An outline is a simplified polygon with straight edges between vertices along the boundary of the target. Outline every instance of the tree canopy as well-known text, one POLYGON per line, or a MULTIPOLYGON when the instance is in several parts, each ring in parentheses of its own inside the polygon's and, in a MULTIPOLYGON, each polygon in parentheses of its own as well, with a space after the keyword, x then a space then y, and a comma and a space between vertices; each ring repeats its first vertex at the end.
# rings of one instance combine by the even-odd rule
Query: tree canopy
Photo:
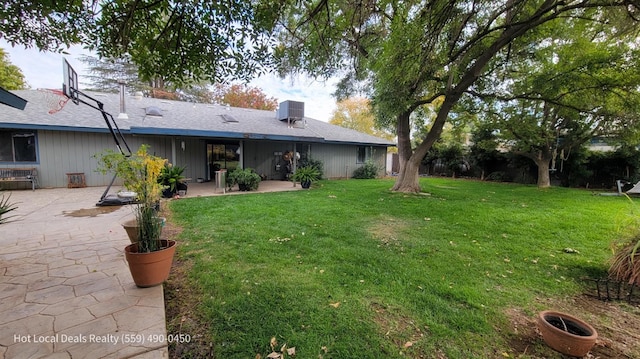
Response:
POLYGON ((86 0, 69 0, 25 2, 21 0, 6 0, 0 10, 0 35, 13 45, 33 46, 45 51, 61 51, 73 44, 82 44, 103 58, 119 58, 126 54, 137 64, 142 80, 149 80, 159 76, 178 85, 203 80, 214 82, 230 79, 246 79, 264 70, 269 63, 269 36, 281 1, 222 1, 116 0, 110 1, 86 0))
MULTIPOLYGON (((462 1, 437 0, 431 1, 335 1, 319 0, 289 8, 281 23, 286 30, 280 33, 281 46, 277 48, 275 54, 283 71, 305 71, 313 74, 330 76, 344 74, 338 94, 347 96, 354 90, 353 84, 364 84, 372 99, 379 120, 384 124, 395 124, 397 130, 400 172, 393 190, 416 192, 421 190, 418 181, 418 165, 427 152, 439 137, 451 114, 456 112, 458 104, 474 94, 479 79, 489 76, 509 60, 508 53, 525 51, 546 38, 546 33, 532 31, 548 23, 562 23, 570 19, 581 23, 602 26, 615 33, 624 29, 619 25, 630 23, 634 26, 638 8, 636 1, 610 0, 554 1, 550 0, 462 1), (440 97, 444 97, 428 133, 416 147, 412 148, 410 118, 417 109, 440 97)), ((499 88, 501 83, 493 83, 494 87, 499 88)))
POLYGON ((4 49, 0 48, 0 86, 7 90, 20 90, 28 88, 24 75, 19 67, 11 63, 8 55, 4 49))
POLYGON ((382 138, 393 140, 395 135, 387 131, 379 129, 378 125, 375 120, 375 116, 371 110, 370 101, 362 97, 352 97, 341 100, 337 103, 337 107, 329 123, 343 127, 348 128, 382 138))

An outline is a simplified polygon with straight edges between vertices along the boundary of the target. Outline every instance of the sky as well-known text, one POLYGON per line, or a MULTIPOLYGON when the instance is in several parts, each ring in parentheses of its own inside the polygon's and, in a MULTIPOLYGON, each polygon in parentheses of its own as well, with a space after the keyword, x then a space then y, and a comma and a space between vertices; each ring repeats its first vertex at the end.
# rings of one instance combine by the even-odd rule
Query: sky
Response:
MULTIPOLYGON (((0 39, 0 45, 9 55, 9 61, 21 69, 29 86, 33 89, 43 88, 58 89, 62 88, 62 58, 66 59, 78 74, 78 80, 81 89, 88 80, 83 78, 83 74, 88 72, 87 67, 78 59, 82 55, 94 55, 78 46, 74 46, 67 50, 68 54, 63 54, 48 52, 41 52, 36 49, 26 49, 22 46, 11 47, 4 39, 0 39)), ((336 102, 332 95, 335 90, 336 79, 323 82, 302 77, 281 79, 277 76, 271 75, 265 75, 253 80, 249 85, 260 88, 267 96, 276 98, 280 102, 288 100, 305 102, 305 116, 326 122, 330 120, 336 107, 336 102)))

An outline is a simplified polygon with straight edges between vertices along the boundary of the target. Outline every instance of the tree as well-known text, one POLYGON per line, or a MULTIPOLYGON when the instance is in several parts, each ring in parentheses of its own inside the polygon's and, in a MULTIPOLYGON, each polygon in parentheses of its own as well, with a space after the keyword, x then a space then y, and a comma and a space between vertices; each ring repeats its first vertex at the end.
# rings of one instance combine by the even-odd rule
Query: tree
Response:
POLYGON ((540 28, 546 35, 546 41, 535 45, 527 52, 510 54, 513 58, 509 65, 496 73, 508 72, 521 74, 518 80, 503 84, 505 88, 500 96, 480 96, 488 100, 481 104, 491 109, 502 138, 514 152, 532 160, 538 168, 538 187, 550 187, 550 168, 554 171, 556 158, 561 160, 595 136, 618 137, 628 137, 640 129, 640 78, 635 67, 628 59, 633 59, 640 55, 635 45, 635 33, 622 37, 618 34, 611 35, 600 26, 585 26, 583 22, 568 21, 559 26, 544 26, 540 28))
POLYGON ((214 101, 222 104, 226 104, 233 107, 248 108, 273 111, 277 109, 278 105, 278 100, 273 97, 269 97, 259 88, 245 85, 237 84, 230 85, 226 84, 216 84, 212 96, 214 101))
POLYGON ((251 1, 223 1, 115 0, 111 1, 79 0, 41 1, 5 0, 0 8, 0 36, 12 45, 34 46, 44 51, 61 51, 73 44, 81 43, 98 54, 102 58, 120 58, 127 53, 138 67, 142 80, 150 80, 158 76, 177 85, 205 80, 213 82, 229 79, 247 79, 257 72, 264 71, 268 64, 270 33, 282 2, 275 0, 251 1))
POLYGON ((4 49, 0 48, 0 86, 7 90, 18 90, 27 89, 28 87, 21 69, 15 65, 11 63, 8 55, 4 49))
POLYGON ((387 131, 379 129, 376 124, 375 117, 371 109, 369 100, 362 97, 351 97, 337 102, 337 106, 329 123, 372 135, 378 137, 393 140, 395 136, 387 131))
POLYGON ((465 1, 436 0, 427 2, 419 1, 347 1, 335 2, 322 0, 314 2, 306 2, 298 7, 291 7, 281 20, 280 44, 275 53, 282 72, 293 71, 305 71, 317 76, 333 76, 349 65, 350 70, 344 77, 336 93, 342 96, 350 94, 354 83, 367 83, 370 87, 371 98, 381 123, 395 125, 398 138, 400 173, 392 190, 415 193, 421 190, 418 180, 418 167, 427 152, 439 137, 445 124, 461 100, 473 94, 473 87, 480 78, 492 73, 499 67, 502 57, 497 55, 525 49, 545 39, 543 32, 531 34, 531 30, 547 23, 571 20, 586 22, 604 22, 614 31, 614 23, 605 19, 631 18, 639 11, 637 1, 611 0, 556 1, 551 0, 465 1), (413 112, 441 96, 445 96, 428 133, 416 147, 412 149, 410 118, 413 112), (513 41, 522 38, 528 41, 513 41))
POLYGON ((205 103, 213 103, 213 96, 207 85, 196 84, 186 85, 179 89, 171 83, 166 81, 162 77, 158 76, 150 80, 144 81, 139 77, 138 66, 132 62, 128 56, 116 59, 100 59, 93 56, 82 56, 79 60, 88 65, 90 73, 84 76, 90 80, 90 90, 115 93, 119 92, 119 82, 124 81, 127 89, 130 93, 141 92, 147 96, 157 98, 205 103))

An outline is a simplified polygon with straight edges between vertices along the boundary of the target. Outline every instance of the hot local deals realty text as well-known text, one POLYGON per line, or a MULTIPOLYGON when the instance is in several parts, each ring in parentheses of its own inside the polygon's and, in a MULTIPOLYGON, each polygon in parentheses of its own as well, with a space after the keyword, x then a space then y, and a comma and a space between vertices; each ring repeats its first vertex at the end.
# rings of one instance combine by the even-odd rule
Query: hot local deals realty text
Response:
POLYGON ((62 334, 58 333, 53 335, 14 335, 14 343, 108 343, 116 345, 121 341, 121 337, 116 335, 97 335, 93 334, 85 335, 81 334, 73 335, 62 334))

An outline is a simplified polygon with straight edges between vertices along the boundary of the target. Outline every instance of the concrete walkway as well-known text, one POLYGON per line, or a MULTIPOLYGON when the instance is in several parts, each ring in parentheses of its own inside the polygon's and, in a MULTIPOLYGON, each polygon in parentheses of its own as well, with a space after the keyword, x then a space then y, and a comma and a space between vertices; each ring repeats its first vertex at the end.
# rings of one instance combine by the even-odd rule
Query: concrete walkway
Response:
MULTIPOLYGON (((0 226, 0 358, 168 358, 163 291, 162 286, 142 289, 135 287, 122 251, 129 241, 120 223, 134 216, 129 206, 117 207, 94 207, 105 188, 98 187, 75 189, 45 189, 5 192, 11 194, 11 202, 17 204, 14 221, 0 226)), ((212 183, 194 184, 189 185, 188 197, 222 195, 222 190, 216 191, 212 183)), ((260 192, 299 190, 300 186, 293 187, 291 182, 267 181, 260 184, 260 192)), ((229 194, 242 194, 236 191, 229 194)))

